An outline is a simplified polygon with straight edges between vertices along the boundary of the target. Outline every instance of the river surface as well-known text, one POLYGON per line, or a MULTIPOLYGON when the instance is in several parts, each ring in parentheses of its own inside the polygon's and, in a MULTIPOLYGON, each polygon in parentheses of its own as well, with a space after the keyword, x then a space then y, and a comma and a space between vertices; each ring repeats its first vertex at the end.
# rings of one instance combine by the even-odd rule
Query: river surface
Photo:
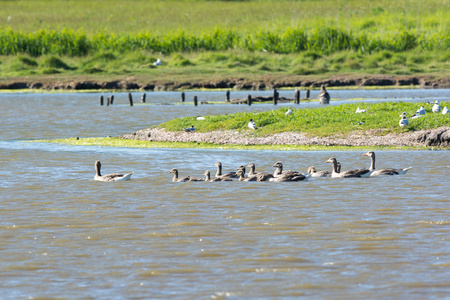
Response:
MULTIPOLYGON (((52 94, 24 93, 0 94, 0 268, 0 299, 342 299, 450 299, 450 151, 377 151, 377 167, 413 167, 406 175, 356 179, 313 178, 306 182, 206 182, 172 183, 169 169, 178 168, 181 175, 202 176, 206 169, 215 172, 215 163, 221 161, 225 171, 235 170, 237 166, 255 162, 258 171, 273 172, 273 162, 282 161, 285 168, 304 171, 312 164, 319 170, 330 170, 331 166, 324 162, 331 157, 337 157, 345 170, 369 166, 369 159, 361 155, 366 151, 255 151, 180 149, 143 149, 61 145, 50 143, 30 143, 29 140, 74 137, 101 137, 130 133, 176 117, 277 109, 272 104, 246 105, 217 104, 224 99, 224 92, 187 92, 186 104, 179 104, 180 93, 170 92, 147 92, 147 105, 139 105, 141 93, 134 93, 135 105, 130 108, 126 93, 115 94, 115 105, 99 106, 99 93, 70 93, 52 94), (125 182, 94 182, 94 160, 101 160, 103 173, 134 171, 131 181, 125 182), (216 104, 192 106, 192 95, 216 104)), ((354 101, 449 101, 450 90, 330 90, 333 105, 354 101)), ((244 98, 247 94, 269 96, 268 92, 232 92, 232 98, 244 98)), ((316 102, 303 102, 298 106, 281 102, 278 106, 317 107, 316 102)), ((293 91, 280 91, 280 95, 293 98, 293 91)))

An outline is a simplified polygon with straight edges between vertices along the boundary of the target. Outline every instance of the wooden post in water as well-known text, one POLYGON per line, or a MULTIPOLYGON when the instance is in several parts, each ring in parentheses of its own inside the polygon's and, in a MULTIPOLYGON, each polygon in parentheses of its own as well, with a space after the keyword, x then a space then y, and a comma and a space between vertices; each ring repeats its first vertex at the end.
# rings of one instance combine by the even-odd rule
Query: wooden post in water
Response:
POLYGON ((185 102, 185 92, 182 92, 181 95, 181 102, 185 102))
POLYGON ((100 105, 103 106, 104 104, 104 99, 103 95, 101 95, 99 101, 100 99, 100 105))
POLYGON ((226 102, 230 102, 230 90, 227 90, 226 93, 226 102))
POLYGON ((306 99, 309 99, 310 97, 310 92, 309 88, 306 92, 306 99))
POLYGON ((198 104, 198 100, 197 96, 195 96, 193 97, 194 105, 195 106, 199 105, 198 104))
POLYGON ((252 96, 249 94, 247 98, 247 102, 248 106, 251 106, 252 104, 252 96))
POLYGON ((146 103, 146 93, 143 93, 142 98, 141 96, 141 101, 142 103, 146 103))
POLYGON ((112 105, 114 101, 114 95, 111 95, 110 100, 110 104, 112 105))
POLYGON ((107 97, 106 106, 109 106, 110 104, 110 97, 107 97))
POLYGON ((301 103, 300 102, 300 89, 299 91, 296 87, 295 92, 294 103, 297 104, 301 103))
POLYGON ((274 88, 273 93, 273 104, 276 105, 277 105, 278 96, 278 92, 277 92, 276 88, 274 88))
POLYGON ((133 101, 132 94, 130 93, 128 93, 128 97, 130 106, 133 106, 133 101))

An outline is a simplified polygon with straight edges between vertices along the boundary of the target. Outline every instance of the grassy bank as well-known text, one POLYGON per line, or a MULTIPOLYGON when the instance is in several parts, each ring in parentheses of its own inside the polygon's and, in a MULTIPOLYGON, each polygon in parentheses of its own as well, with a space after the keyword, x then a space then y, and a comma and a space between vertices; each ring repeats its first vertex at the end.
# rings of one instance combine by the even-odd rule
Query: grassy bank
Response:
POLYGON ((40 142, 55 143, 76 146, 89 146, 112 147, 139 148, 170 148, 179 149, 183 148, 198 149, 217 149, 240 150, 259 150, 282 151, 335 151, 388 150, 432 150, 434 147, 418 146, 409 146, 405 147, 389 146, 374 146, 370 147, 356 146, 333 146, 311 145, 240 145, 236 144, 226 145, 221 145, 209 143, 204 143, 182 142, 177 143, 167 142, 155 142, 124 139, 109 137, 103 138, 71 138, 63 139, 41 140, 35 140, 31 142, 40 142))
POLYGON ((269 76, 317 76, 328 77, 336 75, 373 74, 412 75, 423 74, 447 78, 450 68, 450 10, 446 1, 430 0, 425 4, 418 0, 400 1, 359 1, 353 0, 337 2, 333 0, 307 1, 131 1, 132 5, 113 0, 89 2, 85 0, 77 1, 36 0, 32 1, 1 1, 0 20, 0 82, 12 78, 47 81, 68 81, 81 78, 88 80, 117 80, 132 76, 141 81, 156 80, 162 82, 220 80, 232 77, 254 80, 269 76), (163 65, 157 68, 151 63, 160 57, 163 65))
MULTIPOLYGON (((207 132, 221 130, 227 130, 250 131, 247 125, 250 119, 253 119, 259 128, 254 132, 254 136, 263 136, 283 132, 300 132, 315 136, 345 135, 355 132, 363 132, 367 130, 379 130, 378 134, 382 135, 390 133, 412 132, 417 130, 438 128, 442 126, 450 126, 450 116, 431 112, 432 104, 424 103, 390 102, 382 103, 364 103, 346 104, 335 106, 328 106, 315 109, 293 109, 293 114, 286 116, 287 107, 259 113, 245 112, 215 116, 204 116, 205 120, 197 121, 195 116, 176 119, 160 124, 157 128, 164 128, 168 131, 179 131, 194 124, 197 132, 207 132), (428 112, 424 118, 410 119, 410 125, 405 128, 398 127, 401 112, 406 112, 409 118, 422 104, 428 112), (366 109, 367 113, 354 113, 358 107, 366 109)), ((442 107, 446 106, 450 107, 450 103, 441 103, 442 107)))

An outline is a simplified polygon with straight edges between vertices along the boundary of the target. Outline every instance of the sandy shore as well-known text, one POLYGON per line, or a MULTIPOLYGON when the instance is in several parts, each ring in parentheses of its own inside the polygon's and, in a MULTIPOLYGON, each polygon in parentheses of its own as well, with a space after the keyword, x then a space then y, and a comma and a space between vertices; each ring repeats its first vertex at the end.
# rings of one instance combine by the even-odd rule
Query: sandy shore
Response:
POLYGON ((379 135, 379 130, 366 131, 363 133, 355 133, 343 136, 315 137, 303 133, 289 132, 285 132, 263 137, 254 137, 252 132, 222 131, 217 131, 204 133, 194 132, 170 132, 163 129, 152 128, 139 130, 134 133, 121 136, 120 138, 159 142, 194 142, 209 143, 221 145, 228 144, 257 145, 320 145, 331 146, 335 145, 346 146, 430 146, 446 148, 450 147, 450 127, 442 127, 437 129, 393 134, 379 135))

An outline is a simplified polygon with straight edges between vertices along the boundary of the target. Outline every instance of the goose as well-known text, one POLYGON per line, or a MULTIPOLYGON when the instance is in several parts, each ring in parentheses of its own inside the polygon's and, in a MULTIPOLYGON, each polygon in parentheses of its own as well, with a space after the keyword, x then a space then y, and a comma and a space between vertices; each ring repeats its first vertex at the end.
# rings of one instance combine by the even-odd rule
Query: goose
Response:
POLYGON ((257 176, 249 177, 245 177, 245 171, 243 169, 239 169, 236 174, 239 176, 239 181, 257 181, 257 176))
POLYGON ((282 163, 278 161, 272 166, 276 168, 276 169, 273 175, 273 178, 270 178, 269 181, 297 181, 308 180, 311 176, 310 174, 306 175, 300 172, 288 170, 289 171, 283 171, 283 167, 282 163))
POLYGON ((96 162, 95 160, 95 167, 96 173, 94 177, 95 182, 96 181, 125 181, 130 180, 131 177, 134 172, 123 174, 114 173, 101 176, 101 163, 98 159, 96 162))
POLYGON ((183 128, 183 131, 188 132, 195 132, 195 128, 193 124, 192 126, 187 128, 183 128))
POLYGON ((449 114, 450 113, 449 109, 445 106, 443 110, 442 109, 442 114, 449 114))
POLYGON ((153 64, 153 65, 158 66, 162 65, 161 64, 161 61, 159 57, 153 64))
POLYGON ((178 170, 175 168, 174 168, 168 172, 174 174, 172 181, 175 182, 182 182, 199 181, 203 181, 203 179, 189 176, 185 176, 180 178, 178 178, 178 170))
POLYGON ((324 162, 328 163, 332 163, 333 170, 332 171, 331 177, 334 178, 341 178, 362 177, 369 177, 372 172, 373 171, 371 171, 367 169, 359 169, 351 170, 343 172, 340 172, 340 167, 338 167, 338 163, 336 159, 337 158, 332 157, 326 161, 324 162))
POLYGON ((331 172, 329 171, 323 171, 317 172, 315 167, 314 166, 310 166, 308 169, 307 173, 312 175, 310 176, 315 178, 319 177, 331 177, 331 172))
POLYGON ((324 85, 321 85, 321 91, 318 96, 318 97, 320 104, 329 104, 330 100, 330 96, 326 89, 324 85))
POLYGON ((356 113, 366 113, 367 111, 367 109, 361 109, 358 107, 357 106, 356 113))
POLYGON ((368 152, 363 154, 363 156, 366 156, 371 158, 371 165, 369 169, 373 172, 370 175, 370 177, 381 175, 402 175, 408 173, 406 172, 412 168, 413 167, 411 167, 400 169, 387 168, 383 169, 376 170, 375 167, 375 154, 372 150, 368 152))
POLYGON ((293 114, 293 112, 291 108, 290 107, 286 113, 286 116, 289 116, 293 114))
POLYGON ((409 122, 406 116, 404 115, 400 120, 399 122, 399 126, 403 128, 409 125, 409 122))
POLYGON ((433 113, 437 113, 441 111, 441 109, 439 101, 436 100, 434 103, 433 108, 432 106, 432 111, 433 113))
MULTIPOLYGON (((251 168, 250 169, 250 171, 248 174, 248 178, 253 178, 258 181, 266 181, 271 178, 273 178, 273 175, 269 173, 261 172, 255 172, 255 169, 256 167, 254 163, 250 163, 247 167, 251 168)), ((252 181, 254 180, 249 180, 252 181)))
POLYGON ((230 178, 219 178, 221 177, 210 178, 210 171, 206 170, 208 171, 205 171, 204 176, 205 174, 205 181, 211 182, 226 181, 232 181, 232 179, 230 178))
POLYGON ((248 127, 251 129, 256 130, 256 125, 254 121, 252 120, 254 119, 250 119, 249 124, 248 122, 248 127))
POLYGON ((424 115, 426 114, 426 110, 425 110, 424 106, 422 106, 415 112, 420 115, 424 115))
POLYGON ((222 166, 221 162, 218 162, 214 165, 217 166, 217 171, 215 175, 215 177, 216 177, 225 178, 223 177, 230 178, 238 178, 236 174, 236 172, 230 172, 223 174, 222 173, 222 166))

